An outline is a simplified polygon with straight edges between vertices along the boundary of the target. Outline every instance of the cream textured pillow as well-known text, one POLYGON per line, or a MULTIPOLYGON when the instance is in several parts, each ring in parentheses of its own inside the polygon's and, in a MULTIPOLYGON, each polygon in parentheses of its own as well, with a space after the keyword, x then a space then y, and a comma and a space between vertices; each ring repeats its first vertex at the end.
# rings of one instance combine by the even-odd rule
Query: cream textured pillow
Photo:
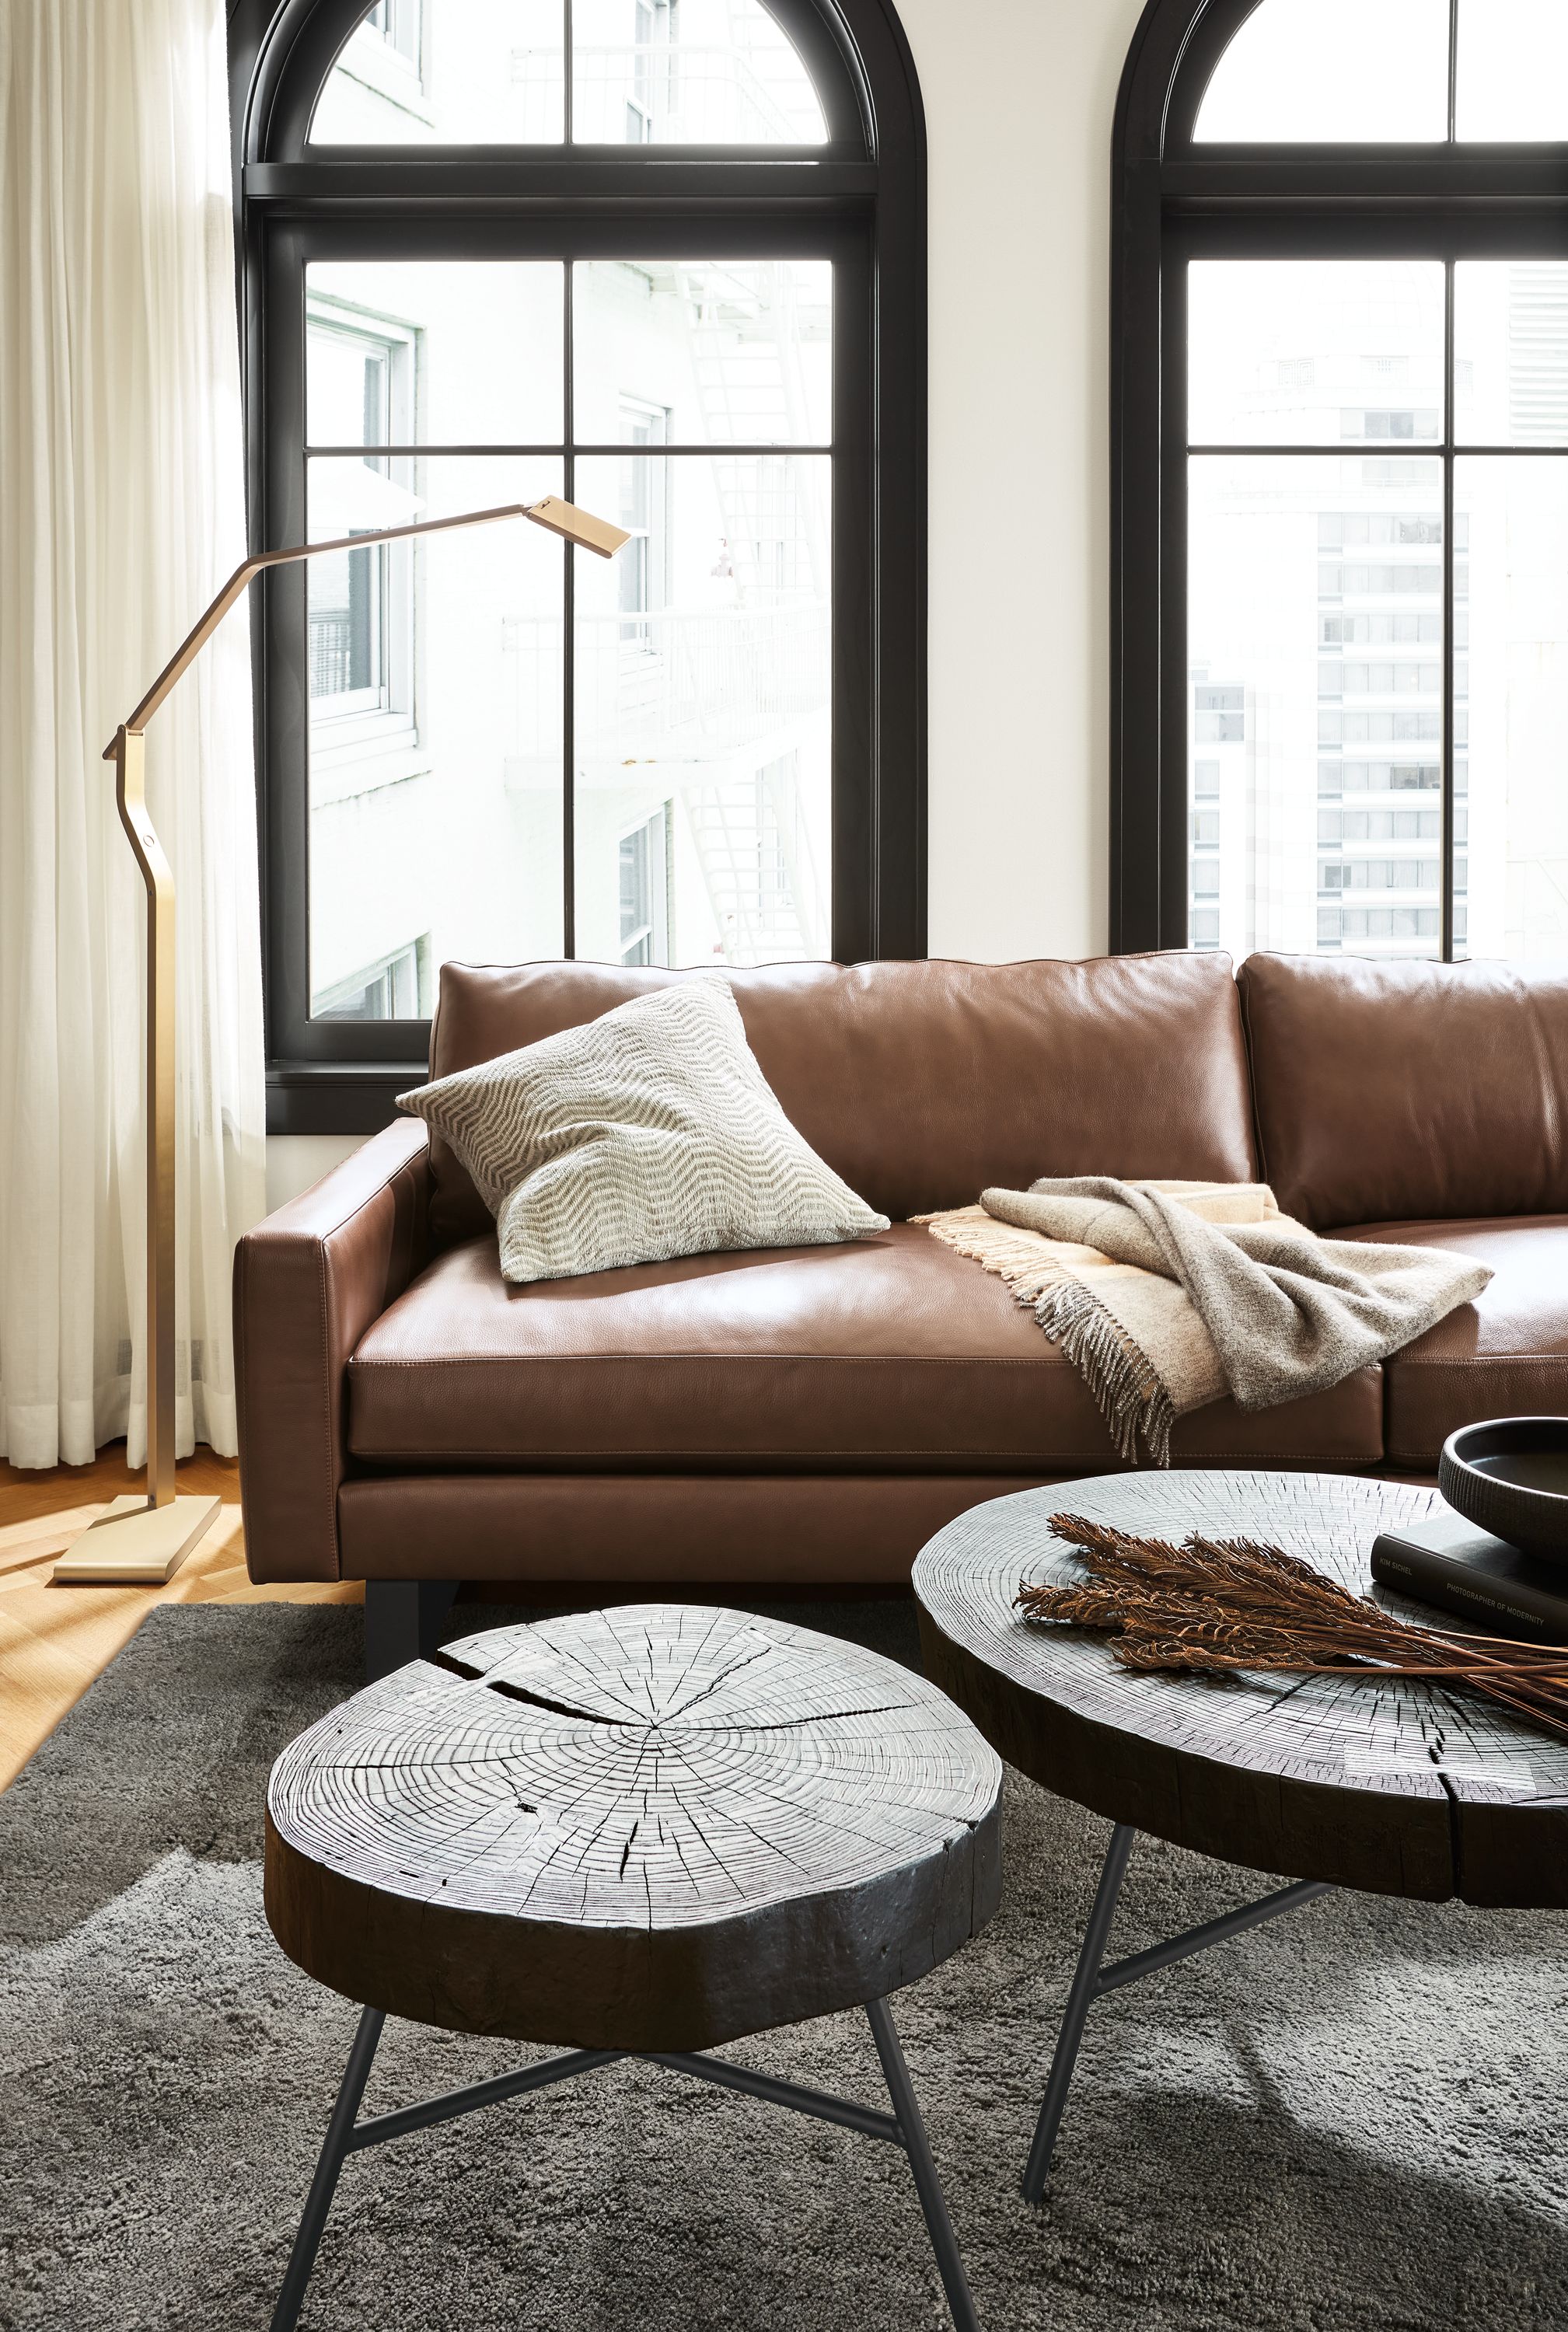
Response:
POLYGON ((594 1020, 398 1096, 397 1107, 425 1119, 454 1150, 497 1219, 502 1276, 522 1284, 716 1250, 837 1243, 874 1235, 889 1228, 811 1149, 784 1114, 749 1046, 733 993, 721 974, 702 974, 633 999, 594 1020))

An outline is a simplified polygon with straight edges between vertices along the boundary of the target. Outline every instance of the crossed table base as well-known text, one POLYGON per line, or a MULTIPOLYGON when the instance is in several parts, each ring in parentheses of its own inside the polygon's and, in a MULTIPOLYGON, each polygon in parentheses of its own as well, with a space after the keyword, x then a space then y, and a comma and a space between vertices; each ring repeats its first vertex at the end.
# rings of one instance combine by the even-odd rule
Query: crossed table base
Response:
POLYGON ((364 2009, 272 2319, 271 2332, 293 2332, 341 2169, 348 2155, 518 2096, 566 2081, 636 2054, 651 2062, 902 2147, 907 2156, 957 2332, 979 2332, 979 2323, 919 2107, 887 2002, 880 1999, 865 2006, 894 2111, 885 2112, 696 2052, 579 2050, 360 2122, 357 2117, 385 2021, 383 2011, 364 2009))
POLYGON ((1464 1694, 1412 1679, 1132 1674, 1116 1664, 1103 1634, 1026 1621, 1014 1602, 1023 1580, 1072 1579, 1077 1567, 1048 1526, 1052 1514, 1067 1512, 1137 1534, 1179 1541, 1190 1532, 1276 1544, 1405 1617, 1429 1616, 1371 1582, 1370 1553, 1379 1531, 1421 1517, 1439 1503, 1436 1490, 1361 1477, 1193 1469, 1106 1476, 999 1498, 957 1517, 922 1551, 913 1573, 926 1668, 1008 1761, 1049 1789, 1111 1819, 1114 1828, 1054 2053, 1022 2186, 1028 2200, 1041 2200, 1089 2011, 1097 1999, 1340 1887, 1425 1901, 1458 1897, 1485 1907, 1568 1907, 1568 1746, 1464 1694), (1253 1870, 1294 1875, 1295 1884, 1108 1966, 1104 1958, 1131 1849, 1140 1830, 1253 1870))
POLYGON ((480 1634, 374 1683, 299 1736, 274 1766, 267 1800, 266 1911, 276 1938, 299 1965, 363 2009, 272 2320, 272 2332, 292 2332, 347 2156, 483 2107, 636 2057, 899 2146, 907 2157, 956 2327, 979 2332, 975 2309, 887 1998, 960 1949, 990 1918, 999 1897, 999 1763, 966 1716, 923 1678, 859 1647, 747 1614, 678 1606, 634 1606, 480 1634), (461 2031, 575 2046, 540 2063, 361 2121, 359 2113, 387 2013, 461 2031), (853 2006, 865 2009, 892 2107, 890 2113, 732 2064, 707 2052, 726 2041, 853 2006))

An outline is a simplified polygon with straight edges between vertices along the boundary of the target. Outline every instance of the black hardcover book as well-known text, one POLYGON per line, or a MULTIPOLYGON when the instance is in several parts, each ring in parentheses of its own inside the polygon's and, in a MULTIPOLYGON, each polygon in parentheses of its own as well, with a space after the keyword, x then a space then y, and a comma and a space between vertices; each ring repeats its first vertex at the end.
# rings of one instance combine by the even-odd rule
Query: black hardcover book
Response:
POLYGON ((1422 1521, 1378 1535, 1372 1551, 1371 1568, 1374 1581, 1397 1592, 1464 1617, 1479 1631, 1515 1636, 1546 1643, 1568 1645, 1568 1564, 1561 1565, 1528 1554, 1479 1529, 1446 1505, 1422 1521))

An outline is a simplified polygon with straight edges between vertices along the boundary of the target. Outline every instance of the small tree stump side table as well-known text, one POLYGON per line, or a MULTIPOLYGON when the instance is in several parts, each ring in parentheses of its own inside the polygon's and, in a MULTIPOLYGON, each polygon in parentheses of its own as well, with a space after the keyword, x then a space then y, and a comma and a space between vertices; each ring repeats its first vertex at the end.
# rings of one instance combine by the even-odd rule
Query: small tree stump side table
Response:
POLYGON ((1000 1763, 969 1720, 927 1681, 880 1656, 810 1631, 729 1610, 641 1605, 483 1633, 372 1684, 300 1736, 277 1761, 268 1789, 266 1914, 281 1946, 308 1973, 364 2008, 272 2321, 274 2332, 292 2332, 341 2166, 348 2154, 632 2055, 901 2146, 908 2157, 958 2332, 978 2323, 886 1995, 925 1974, 980 1930, 999 1901, 1000 1763), (387 2013, 467 2032, 569 2044, 568 2054, 361 2122, 358 2111, 387 2013), (853 2006, 865 2007, 892 2103, 892 2114, 760 2074, 703 2053, 720 2042, 853 2006))
POLYGON ((1339 1887, 1431 1902, 1458 1897, 1484 1907, 1568 1907, 1568 1746, 1481 1700, 1438 1684, 1321 1677, 1135 1675, 1117 1664, 1103 1634, 1025 1620, 1014 1601, 1023 1581, 1081 1576, 1070 1553, 1050 1535, 1049 1516, 1066 1511, 1136 1534, 1179 1541, 1190 1532, 1276 1544, 1405 1617, 1431 1616, 1371 1582, 1370 1553, 1379 1531, 1430 1512, 1437 1491, 1359 1477, 1189 1470, 1099 1477, 1000 1498, 960 1515, 923 1550, 913 1572, 926 1667, 1007 1760, 1049 1789, 1110 1818, 1114 1826, 1056 2049, 1023 2184, 1028 2200, 1039 2202, 1088 2011, 1096 1998, 1339 1887), (1296 1880, 1257 1902, 1107 1967, 1102 1964, 1128 1859, 1140 1830, 1223 1860, 1296 1880))

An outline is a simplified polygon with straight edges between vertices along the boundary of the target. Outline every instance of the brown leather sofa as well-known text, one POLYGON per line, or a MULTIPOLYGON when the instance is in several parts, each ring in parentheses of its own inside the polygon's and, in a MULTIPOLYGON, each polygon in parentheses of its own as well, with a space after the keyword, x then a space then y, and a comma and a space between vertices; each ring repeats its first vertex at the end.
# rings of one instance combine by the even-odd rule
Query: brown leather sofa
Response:
MULTIPOLYGON (((1173 1461, 1431 1474, 1443 1437, 1463 1419, 1568 1404, 1568 971, 1254 955, 1235 977, 1222 956, 1168 954, 993 967, 946 961, 786 966, 731 975, 751 1044, 785 1110, 812 1144, 894 1227, 879 1238, 839 1247, 720 1254, 520 1288, 501 1280, 492 1223, 449 1148, 400 1120, 240 1242, 234 1283, 248 1567, 255 1581, 367 1580, 375 1668, 411 1652, 454 1580, 855 1582, 902 1579, 923 1542, 952 1515, 986 1497, 1118 1464, 1084 1384, 1000 1283, 906 1219, 1049 1172, 1271 1180, 1282 1206, 1322 1231, 1453 1245, 1494 1265, 1492 1287, 1401 1355, 1314 1398, 1249 1417, 1222 1400, 1177 1427, 1173 1461)), ((551 963, 444 970, 430 1066, 439 1075, 592 1018, 679 972, 551 963)))

